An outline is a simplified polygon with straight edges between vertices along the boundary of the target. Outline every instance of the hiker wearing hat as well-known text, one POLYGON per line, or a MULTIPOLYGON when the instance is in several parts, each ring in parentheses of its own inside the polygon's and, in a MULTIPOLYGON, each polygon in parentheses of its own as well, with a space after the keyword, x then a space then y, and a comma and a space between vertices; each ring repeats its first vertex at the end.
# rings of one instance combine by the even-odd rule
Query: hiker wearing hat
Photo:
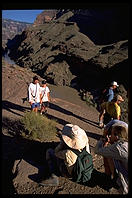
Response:
POLYGON ((70 149, 73 149, 81 152, 85 147, 88 153, 90 153, 89 145, 89 141, 87 136, 84 130, 79 127, 80 126, 70 124, 66 124, 63 128, 61 136, 59 145, 54 149, 56 150, 50 149, 49 148, 46 152, 46 160, 47 160, 50 173, 50 177, 47 179, 41 181, 43 182, 40 182, 41 185, 46 186, 54 186, 59 185, 58 177, 57 176, 56 169, 60 171, 58 172, 63 176, 70 178, 71 178, 73 177, 72 173, 75 163, 77 159, 77 155, 70 149))
POLYGON ((115 170, 117 174, 117 176, 113 179, 115 180, 118 187, 119 192, 123 193, 124 194, 128 193, 128 129, 126 126, 126 124, 119 122, 115 123, 114 123, 111 128, 111 135, 109 135, 108 140, 109 144, 108 146, 104 146, 104 145, 106 141, 104 138, 101 138, 97 143, 95 147, 95 153, 101 155, 106 158, 112 158, 112 161, 114 165, 115 170))
POLYGON ((116 81, 112 81, 109 87, 103 90, 103 91, 100 98, 100 104, 104 102, 108 102, 112 101, 112 100, 114 97, 115 91, 118 86, 119 88, 119 86, 116 81))
POLYGON ((110 102, 105 102, 101 104, 101 109, 99 117, 99 125, 101 128, 105 125, 103 124, 107 124, 111 119, 118 119, 119 121, 121 114, 121 109, 119 105, 120 103, 124 101, 124 99, 119 95, 115 95, 112 101, 110 102))
POLYGON ((46 113, 47 111, 48 106, 49 108, 50 96, 50 91, 47 85, 47 81, 45 80, 42 81, 42 86, 40 90, 41 90, 41 94, 40 99, 41 97, 40 101, 41 107, 40 113, 42 114, 43 112, 46 113))
POLYGON ((116 83, 118 82, 113 81, 111 84, 111 85, 108 90, 108 93, 106 95, 106 99, 104 100, 109 102, 113 100, 114 96, 114 90, 118 87, 120 86, 116 83))
POLYGON ((34 82, 30 83, 28 90, 29 100, 29 102, 31 106, 31 110, 37 113, 38 109, 40 106, 40 88, 39 81, 37 76, 35 76, 33 77, 33 81, 34 82))

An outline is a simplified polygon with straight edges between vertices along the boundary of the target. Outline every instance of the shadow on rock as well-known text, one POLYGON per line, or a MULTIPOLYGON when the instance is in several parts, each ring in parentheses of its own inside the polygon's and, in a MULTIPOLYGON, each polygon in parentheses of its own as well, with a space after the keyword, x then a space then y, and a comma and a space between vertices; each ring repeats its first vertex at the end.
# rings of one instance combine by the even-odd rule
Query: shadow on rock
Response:
MULTIPOLYGON (((46 150, 50 147, 54 149, 57 145, 59 143, 55 142, 47 142, 43 143, 36 141, 23 138, 20 135, 19 137, 14 134, 14 135, 10 136, 2 134, 1 136, 2 144, 2 166, 1 191, 3 195, 8 195, 17 194, 15 187, 13 184, 13 180, 18 176, 18 165, 21 169, 23 164, 28 166, 29 163, 29 168, 36 167, 36 169, 38 173, 36 175, 32 176, 30 174, 31 179, 37 182, 38 176, 43 175, 43 173, 48 173, 46 169, 45 168, 45 161, 46 163, 45 154, 46 150), (16 163, 16 168, 15 166, 16 163)), ((27 182, 26 178, 24 182, 27 182)))
POLYGON ((17 110, 23 112, 26 110, 30 110, 30 108, 21 106, 21 105, 16 104, 6 100, 3 100, 2 103, 2 109, 5 109, 10 112, 19 116, 20 116, 22 115, 18 113, 13 111, 13 110, 17 110))
POLYGON ((85 185, 90 187, 94 187, 98 185, 99 187, 107 191, 110 191, 108 190, 112 187, 112 183, 109 177, 104 173, 100 172, 95 169, 94 169, 92 173, 91 178, 85 185))
POLYGON ((99 128, 98 123, 98 122, 93 121, 82 117, 75 114, 70 111, 60 107, 61 106, 56 105, 52 103, 51 102, 49 108, 50 106, 50 108, 65 114, 71 116, 72 116, 85 122, 89 124, 98 128, 99 128))

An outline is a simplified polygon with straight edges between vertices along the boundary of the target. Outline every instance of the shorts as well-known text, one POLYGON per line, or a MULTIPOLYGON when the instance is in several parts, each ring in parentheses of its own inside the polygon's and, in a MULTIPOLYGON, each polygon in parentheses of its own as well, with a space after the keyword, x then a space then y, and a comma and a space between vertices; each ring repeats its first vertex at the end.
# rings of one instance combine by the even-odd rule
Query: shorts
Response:
POLYGON ((46 102, 42 102, 42 107, 49 107, 49 102, 47 100, 46 102))
POLYGON ((31 108, 31 109, 38 108, 40 107, 40 103, 32 103, 31 108))

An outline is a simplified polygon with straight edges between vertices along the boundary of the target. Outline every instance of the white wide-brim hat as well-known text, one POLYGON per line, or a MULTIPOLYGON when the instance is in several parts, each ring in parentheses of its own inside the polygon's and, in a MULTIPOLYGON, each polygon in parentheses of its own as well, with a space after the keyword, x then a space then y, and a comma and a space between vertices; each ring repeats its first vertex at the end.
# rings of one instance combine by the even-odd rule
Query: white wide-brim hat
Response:
POLYGON ((80 126, 70 124, 66 124, 63 128, 62 133, 62 137, 64 141, 70 148, 77 149, 83 149, 86 145, 88 141, 88 138, 84 130, 79 127, 80 126))

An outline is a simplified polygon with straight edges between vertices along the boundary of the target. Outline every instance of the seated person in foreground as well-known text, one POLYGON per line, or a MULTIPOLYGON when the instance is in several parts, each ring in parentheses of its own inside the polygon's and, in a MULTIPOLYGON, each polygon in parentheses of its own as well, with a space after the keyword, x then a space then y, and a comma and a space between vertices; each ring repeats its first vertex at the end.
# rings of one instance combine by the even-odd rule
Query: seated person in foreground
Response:
POLYGON ((66 177, 71 178, 73 177, 72 173, 75 163, 77 159, 77 155, 69 148, 74 149, 80 151, 80 152, 85 148, 88 153, 90 153, 89 142, 88 138, 84 130, 79 127, 80 126, 70 124, 66 124, 63 129, 62 132, 62 134, 60 138, 60 142, 59 144, 54 150, 52 149, 51 148, 46 151, 46 161, 47 159, 50 174, 49 178, 41 181, 40 184, 44 186, 57 186, 59 185, 59 181, 56 173, 58 170, 61 175, 66 177))
POLYGON ((118 176, 116 180, 116 182, 119 187, 119 191, 124 194, 128 193, 128 129, 124 124, 120 123, 116 122, 118 123, 113 124, 111 128, 111 135, 108 136, 107 138, 108 138, 107 142, 110 144, 106 146, 103 145, 106 144, 106 140, 105 138, 101 138, 97 143, 95 149, 95 153, 107 158, 112 158, 116 172, 118 176))

